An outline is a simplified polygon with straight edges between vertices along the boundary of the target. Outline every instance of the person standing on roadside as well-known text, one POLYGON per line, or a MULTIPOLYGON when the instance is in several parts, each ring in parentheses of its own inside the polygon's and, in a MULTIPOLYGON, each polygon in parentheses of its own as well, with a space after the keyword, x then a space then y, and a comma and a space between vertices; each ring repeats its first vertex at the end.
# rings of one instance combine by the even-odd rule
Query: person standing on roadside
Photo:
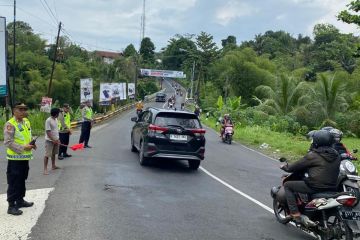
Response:
POLYGON ((93 124, 93 112, 92 110, 90 101, 87 101, 82 109, 82 120, 81 133, 79 141, 79 143, 84 143, 84 147, 87 148, 92 148, 88 144, 90 136, 91 129, 93 124))
POLYGON ((63 106, 62 111, 60 111, 58 118, 59 137, 61 144, 59 147, 59 152, 58 159, 61 160, 67 157, 71 157, 73 155, 68 154, 67 151, 67 147, 69 143, 69 139, 72 132, 71 131, 71 115, 70 117, 71 109, 69 105, 70 104, 65 103, 63 106))
POLYGON ((60 142, 59 137, 58 122, 57 117, 59 116, 60 110, 59 108, 52 108, 50 112, 50 117, 46 120, 45 125, 45 147, 44 168, 44 175, 48 175, 48 171, 47 167, 48 163, 48 159, 51 158, 52 164, 52 170, 60 169, 60 167, 56 166, 55 162, 56 156, 59 152, 59 148, 60 142))
POLYGON ((7 158, 8 162, 7 171, 7 180, 8 186, 7 193, 8 209, 7 213, 13 215, 21 215, 23 212, 18 208, 29 207, 33 206, 34 202, 28 202, 24 200, 26 189, 25 183, 28 176, 29 168, 29 160, 33 159, 32 150, 36 150, 35 141, 32 141, 32 138, 30 122, 27 118, 27 106, 23 103, 17 103, 13 109, 13 116, 4 126, 4 144, 7 148, 7 158))

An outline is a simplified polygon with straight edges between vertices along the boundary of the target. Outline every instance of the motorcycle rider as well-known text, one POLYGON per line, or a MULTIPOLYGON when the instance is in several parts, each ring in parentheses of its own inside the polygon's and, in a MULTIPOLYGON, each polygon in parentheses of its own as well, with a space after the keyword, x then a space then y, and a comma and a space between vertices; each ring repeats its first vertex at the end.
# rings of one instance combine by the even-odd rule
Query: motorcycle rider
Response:
POLYGON ((353 156, 343 143, 341 141, 343 134, 344 133, 340 130, 332 127, 325 127, 321 129, 324 130, 326 130, 330 132, 330 133, 333 137, 334 140, 333 147, 339 153, 342 158, 349 158, 352 160, 357 160, 357 158, 353 156))
POLYGON ((136 103, 136 112, 138 116, 143 110, 144 105, 142 101, 140 99, 140 101, 136 103))
POLYGON ((290 212, 290 216, 294 219, 294 221, 306 224, 307 218, 299 212, 296 201, 295 193, 313 194, 317 192, 330 191, 335 191, 341 159, 337 151, 332 148, 333 138, 329 131, 324 130, 320 130, 313 133, 312 140, 313 141, 309 152, 301 159, 291 164, 282 165, 280 168, 287 172, 305 172, 309 175, 302 180, 294 181, 289 181, 284 184, 284 188, 287 201, 290 212))
POLYGON ((220 137, 222 137, 225 131, 226 124, 227 125, 231 125, 233 124, 229 114, 224 114, 223 119, 222 118, 221 122, 220 137))

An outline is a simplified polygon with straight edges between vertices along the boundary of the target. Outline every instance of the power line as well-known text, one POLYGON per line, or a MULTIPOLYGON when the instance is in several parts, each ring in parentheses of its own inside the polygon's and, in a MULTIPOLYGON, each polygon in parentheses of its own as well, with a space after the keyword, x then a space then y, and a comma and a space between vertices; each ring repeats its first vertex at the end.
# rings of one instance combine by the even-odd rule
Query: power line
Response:
POLYGON ((39 18, 41 17, 35 15, 30 12, 29 12, 22 8, 17 6, 18 9, 27 14, 35 18, 36 18, 42 22, 47 24, 55 29, 56 28, 57 28, 56 26, 52 24, 48 21, 47 21, 42 18, 39 18))
POLYGON ((59 22, 57 18, 51 9, 46 0, 43 0, 48 8, 51 14, 57 22, 59 22))
POLYGON ((54 18, 53 17, 51 14, 50 12, 49 14, 49 11, 42 1, 43 0, 39 0, 46 12, 53 21, 55 21, 56 26, 58 23, 58 21, 54 18))

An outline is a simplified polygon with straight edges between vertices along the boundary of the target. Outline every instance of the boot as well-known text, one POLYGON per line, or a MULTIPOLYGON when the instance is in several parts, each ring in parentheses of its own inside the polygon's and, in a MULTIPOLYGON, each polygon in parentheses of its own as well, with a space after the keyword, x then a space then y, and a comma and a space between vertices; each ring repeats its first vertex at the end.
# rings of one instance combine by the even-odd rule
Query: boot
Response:
POLYGON ((23 212, 17 208, 17 207, 14 202, 12 202, 10 203, 9 201, 9 205, 7 213, 8 213, 8 214, 17 216, 22 214, 23 212))
POLYGON ((24 208, 31 207, 35 204, 32 202, 28 202, 22 199, 16 202, 16 207, 19 208, 24 208))

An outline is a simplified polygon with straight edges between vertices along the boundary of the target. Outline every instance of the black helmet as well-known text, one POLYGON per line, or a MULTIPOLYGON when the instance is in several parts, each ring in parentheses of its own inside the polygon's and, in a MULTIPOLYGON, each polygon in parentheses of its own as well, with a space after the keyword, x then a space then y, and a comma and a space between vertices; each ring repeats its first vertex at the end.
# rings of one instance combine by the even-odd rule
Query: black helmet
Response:
POLYGON ((333 128, 334 130, 334 128, 330 126, 325 126, 327 127, 323 127, 321 130, 331 131, 333 128))
POLYGON ((333 142, 333 137, 329 131, 325 130, 318 130, 320 131, 316 131, 312 136, 313 142, 314 147, 319 148, 317 147, 327 146, 331 146, 333 142))
POLYGON ((329 131, 333 138, 333 139, 336 143, 340 143, 342 138, 343 132, 338 129, 332 128, 334 129, 332 129, 329 131))

